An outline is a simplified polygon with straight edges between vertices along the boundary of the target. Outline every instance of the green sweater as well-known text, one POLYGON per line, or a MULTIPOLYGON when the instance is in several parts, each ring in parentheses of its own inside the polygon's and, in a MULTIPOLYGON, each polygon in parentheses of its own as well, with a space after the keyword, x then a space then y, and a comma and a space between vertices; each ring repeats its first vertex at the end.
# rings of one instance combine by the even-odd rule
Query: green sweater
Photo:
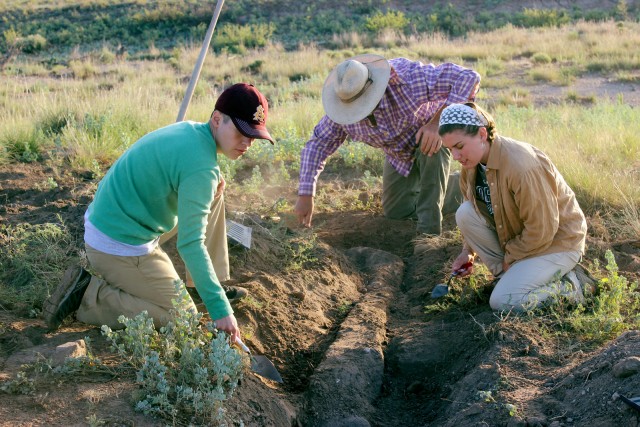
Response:
POLYGON ((89 219, 96 228, 114 240, 131 245, 140 245, 150 242, 172 229, 178 223, 177 249, 193 279, 196 288, 212 318, 217 319, 230 315, 233 311, 218 280, 204 243, 207 220, 220 177, 220 172, 217 160, 217 147, 208 123, 199 123, 187 121, 173 124, 147 134, 130 147, 113 165, 98 186, 93 202, 89 206, 89 219))

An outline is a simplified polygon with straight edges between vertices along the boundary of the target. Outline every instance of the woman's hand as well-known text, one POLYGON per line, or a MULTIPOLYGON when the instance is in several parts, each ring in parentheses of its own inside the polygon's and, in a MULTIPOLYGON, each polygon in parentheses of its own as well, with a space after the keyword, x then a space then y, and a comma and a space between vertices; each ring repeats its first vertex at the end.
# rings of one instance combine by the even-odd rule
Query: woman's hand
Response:
POLYGON ((462 251, 454 261, 452 265, 452 271, 455 272, 458 277, 465 277, 469 275, 473 272, 473 264, 476 257, 467 250, 468 249, 463 249, 462 251))

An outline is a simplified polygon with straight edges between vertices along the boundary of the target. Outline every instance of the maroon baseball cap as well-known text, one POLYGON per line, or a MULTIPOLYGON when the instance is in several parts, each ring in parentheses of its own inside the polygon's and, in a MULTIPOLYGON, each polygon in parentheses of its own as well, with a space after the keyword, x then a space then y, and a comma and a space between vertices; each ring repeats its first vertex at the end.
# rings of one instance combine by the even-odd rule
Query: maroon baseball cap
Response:
POLYGON ((266 127, 266 123, 268 112, 268 103, 265 97, 252 85, 244 83, 237 83, 224 90, 218 99, 215 105, 215 109, 229 116, 240 133, 249 138, 264 139, 268 140, 273 144, 274 140, 269 133, 266 127))

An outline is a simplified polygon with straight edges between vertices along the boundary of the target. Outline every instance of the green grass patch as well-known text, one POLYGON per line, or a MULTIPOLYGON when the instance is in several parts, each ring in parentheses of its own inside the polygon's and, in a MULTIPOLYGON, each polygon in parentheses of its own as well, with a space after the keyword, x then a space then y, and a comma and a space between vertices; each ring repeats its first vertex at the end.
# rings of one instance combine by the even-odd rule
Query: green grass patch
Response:
POLYGON ((30 311, 32 315, 37 314, 41 308, 44 301, 57 286, 65 269, 74 262, 78 262, 77 250, 68 231, 64 225, 49 223, 34 225, 24 223, 16 226, 6 225, 0 225, 0 300, 4 309, 19 309, 25 311, 30 311))

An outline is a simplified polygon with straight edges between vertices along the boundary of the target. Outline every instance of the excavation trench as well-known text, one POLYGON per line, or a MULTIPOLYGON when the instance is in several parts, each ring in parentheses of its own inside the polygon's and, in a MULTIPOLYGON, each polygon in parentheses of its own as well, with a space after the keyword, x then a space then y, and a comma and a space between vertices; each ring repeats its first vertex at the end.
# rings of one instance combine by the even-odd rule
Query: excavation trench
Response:
POLYGON ((311 377, 310 385, 306 393, 304 411, 301 417, 303 425, 316 426, 369 426, 368 420, 375 411, 373 404, 382 387, 384 374, 384 352, 387 340, 386 334, 387 316, 389 301, 399 289, 403 277, 404 264, 401 258, 387 252, 369 248, 360 247, 347 250, 346 254, 368 279, 366 283, 366 293, 352 309, 342 323, 334 341, 327 350, 324 358, 311 377))

